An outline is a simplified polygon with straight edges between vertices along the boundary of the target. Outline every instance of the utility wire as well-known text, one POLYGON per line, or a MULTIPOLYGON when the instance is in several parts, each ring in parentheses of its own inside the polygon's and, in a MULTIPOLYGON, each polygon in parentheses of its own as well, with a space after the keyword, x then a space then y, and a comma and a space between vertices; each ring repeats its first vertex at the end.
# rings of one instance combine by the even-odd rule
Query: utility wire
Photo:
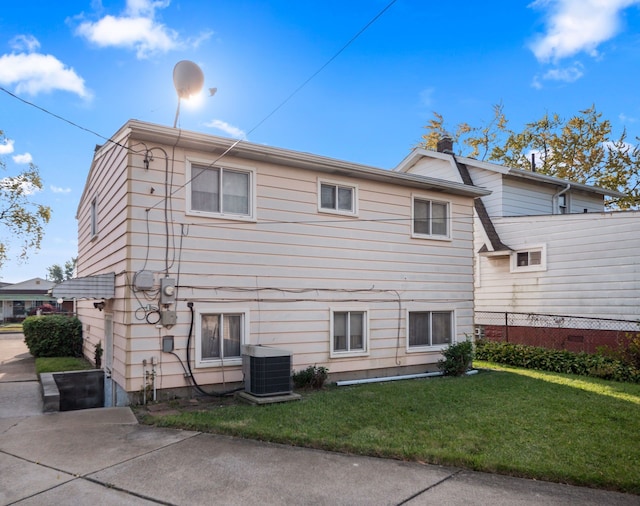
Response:
MULTIPOLYGON (((253 132, 269 119, 286 104, 311 81, 327 67, 389 9, 395 4, 397 0, 392 0, 380 11, 360 30, 315 72, 309 77, 292 92, 278 105, 245 134, 245 140, 247 135, 253 132)), ((129 148, 91 129, 78 124, 62 116, 52 112, 11 92, 0 85, 0 91, 1 91, 27 105, 31 106, 68 124, 82 130, 92 134, 108 142, 112 143, 125 149, 129 148)), ((239 143, 243 139, 239 139, 226 150, 218 159, 225 155, 239 143)))

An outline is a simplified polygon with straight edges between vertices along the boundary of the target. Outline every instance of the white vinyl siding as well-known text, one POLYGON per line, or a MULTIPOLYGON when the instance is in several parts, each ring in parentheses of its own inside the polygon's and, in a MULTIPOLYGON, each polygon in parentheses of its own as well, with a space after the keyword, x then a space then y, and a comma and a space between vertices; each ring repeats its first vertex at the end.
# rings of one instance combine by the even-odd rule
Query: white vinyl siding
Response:
MULTIPOLYGON (((145 385, 142 361, 159 360, 157 387, 165 389, 186 387, 183 365, 187 347, 197 384, 210 386, 243 381, 242 360, 234 356, 221 361, 197 342, 195 326, 202 326, 200 314, 229 316, 244 314, 241 343, 291 350, 293 371, 313 365, 329 367, 331 376, 347 378, 417 371, 436 364, 440 353, 406 353, 406 300, 418 301, 431 309, 444 302, 455 311, 457 340, 473 331, 472 198, 386 181, 376 181, 338 171, 314 171, 306 153, 298 165, 293 155, 281 163, 268 157, 261 159, 242 158, 232 150, 221 161, 222 168, 248 174, 250 181, 249 207, 253 220, 240 215, 191 210, 191 165, 207 167, 214 161, 212 142, 208 136, 184 132, 172 155, 173 170, 167 194, 171 195, 169 223, 165 206, 165 158, 156 155, 145 169, 144 153, 134 153, 108 143, 96 155, 79 208, 79 276, 116 272, 116 297, 108 303, 113 313, 113 379, 128 392, 139 392, 145 385), (136 316, 147 314, 149 301, 130 289, 136 272, 142 269, 154 272, 155 289, 168 266, 170 276, 178 279, 177 325, 159 329, 136 316), (412 191, 431 201, 448 200, 450 241, 418 241, 411 238, 412 191), (333 358, 331 310, 365 312, 364 350, 358 351, 358 332, 351 332, 350 351, 333 358), (337 216, 320 215, 320 181, 353 189, 353 213, 337 216), (100 194, 100 233, 97 241, 89 242, 91 198, 100 194), (174 335, 175 355, 160 352, 164 335, 174 335), (187 340, 191 313, 186 302, 193 302, 194 326, 191 340, 187 340)), ((85 352, 90 352, 104 334, 104 313, 93 309, 92 301, 77 300, 86 340, 85 352)), ((156 127, 169 137, 155 136, 155 127, 143 131, 138 139, 134 123, 134 136, 127 137, 132 129, 125 129, 115 140, 124 145, 138 145, 142 142, 172 151, 171 129, 156 127)))
POLYGON ((532 246, 520 246, 519 251, 531 250, 536 244, 546 243, 546 269, 511 273, 511 258, 479 258, 481 266, 477 271, 482 281, 476 292, 476 311, 502 311, 566 315, 638 321, 638 300, 640 296, 638 273, 638 252, 640 248, 640 211, 596 213, 531 217, 505 218, 494 220, 503 241, 507 244, 517 246, 522 241, 523 229, 532 246))

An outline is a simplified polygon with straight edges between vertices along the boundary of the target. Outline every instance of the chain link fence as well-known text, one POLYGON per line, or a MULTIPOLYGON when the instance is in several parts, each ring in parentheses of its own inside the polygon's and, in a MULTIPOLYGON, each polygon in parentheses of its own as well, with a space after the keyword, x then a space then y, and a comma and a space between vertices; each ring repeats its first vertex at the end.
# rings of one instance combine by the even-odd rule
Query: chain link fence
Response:
POLYGON ((595 353, 599 347, 605 346, 616 349, 632 335, 640 332, 640 321, 636 321, 555 315, 507 312, 494 312, 476 311, 475 316, 475 339, 483 338, 493 341, 498 341, 579 352, 595 353))

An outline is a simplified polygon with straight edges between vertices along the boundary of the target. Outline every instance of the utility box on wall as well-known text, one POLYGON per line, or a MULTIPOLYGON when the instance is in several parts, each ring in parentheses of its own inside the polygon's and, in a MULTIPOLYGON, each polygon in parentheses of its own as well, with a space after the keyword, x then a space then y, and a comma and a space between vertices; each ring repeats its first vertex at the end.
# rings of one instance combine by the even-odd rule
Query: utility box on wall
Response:
POLYGON ((255 396, 263 396, 284 395, 292 392, 292 380, 291 376, 292 354, 286 350, 256 345, 243 346, 242 356, 243 360, 243 370, 245 381, 245 391, 255 396))

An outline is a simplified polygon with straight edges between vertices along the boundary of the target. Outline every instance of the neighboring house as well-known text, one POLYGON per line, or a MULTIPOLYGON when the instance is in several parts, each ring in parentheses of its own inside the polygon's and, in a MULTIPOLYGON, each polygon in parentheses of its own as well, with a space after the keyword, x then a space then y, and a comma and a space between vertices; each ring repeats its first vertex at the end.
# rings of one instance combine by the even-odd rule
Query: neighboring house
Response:
POLYGON ((473 200, 489 192, 466 184, 384 170, 323 157, 129 120, 107 143, 96 150, 77 213, 79 224, 78 277, 54 288, 53 295, 75 298, 86 341, 85 354, 91 358, 97 342, 104 348, 103 364, 114 383, 110 403, 122 404, 156 389, 181 394, 194 384, 220 390, 243 381, 243 346, 256 344, 290 352, 293 371, 315 365, 328 368, 332 379, 354 379, 434 371, 443 348, 473 333, 473 200))
POLYGON ((605 198, 622 196, 617 192, 572 182, 529 171, 511 168, 453 155, 445 143, 443 152, 418 149, 412 152, 397 168, 398 172, 416 174, 472 184, 491 190, 491 194, 476 200, 474 249, 476 253, 475 278, 475 308, 477 316, 484 312, 518 313, 578 317, 570 326, 577 327, 588 324, 585 319, 606 319, 640 321, 640 263, 637 258, 640 247, 640 213, 636 211, 622 212, 605 212, 605 198))
POLYGON ((48 293, 55 283, 41 278, 35 278, 18 283, 12 284, 4 284, 0 288, 0 300, 2 303, 1 321, 7 322, 22 321, 31 311, 36 309, 44 304, 50 304, 55 307, 58 307, 56 299, 51 297, 48 293))

